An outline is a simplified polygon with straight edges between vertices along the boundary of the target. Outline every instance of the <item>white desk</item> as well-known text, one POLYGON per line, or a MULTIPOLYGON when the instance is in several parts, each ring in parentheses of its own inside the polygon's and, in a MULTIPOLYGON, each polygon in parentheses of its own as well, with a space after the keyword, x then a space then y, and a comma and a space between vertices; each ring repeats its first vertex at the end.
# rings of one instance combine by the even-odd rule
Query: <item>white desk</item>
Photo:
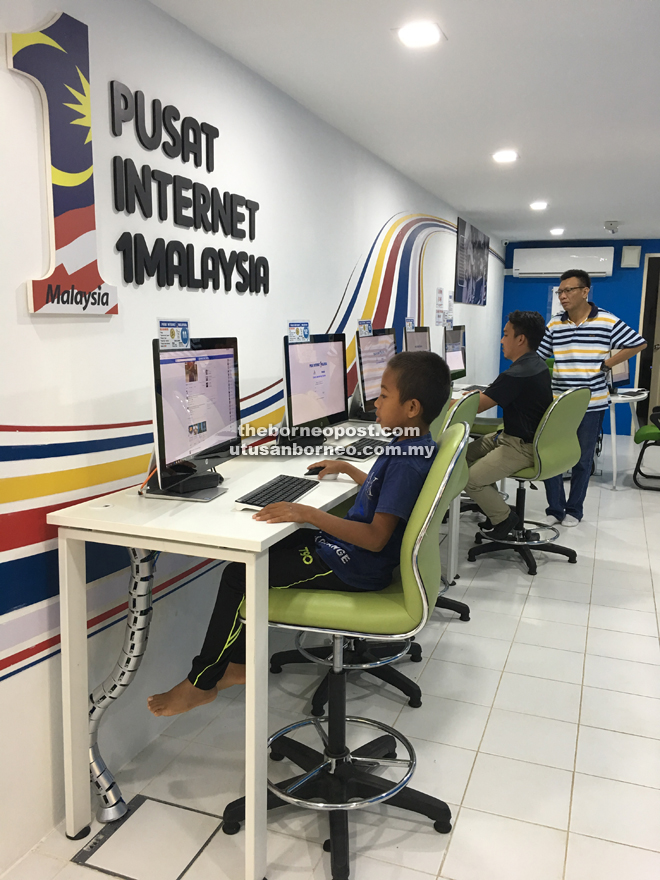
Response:
MULTIPOLYGON (((296 524, 269 525, 252 520, 253 511, 234 511, 234 499, 280 473, 302 476, 311 458, 296 457, 280 459, 245 455, 221 466, 227 492, 209 504, 138 496, 134 487, 49 514, 48 522, 59 526, 59 542, 66 834, 74 838, 91 820, 89 769, 87 617, 86 608, 85 541, 241 562, 246 564, 246 599, 249 624, 246 628, 246 837, 245 880, 262 880, 267 876, 266 820, 268 653, 268 549, 298 528, 296 524)), ((336 481, 323 481, 301 502, 326 510, 354 495, 358 487, 350 478, 341 475, 336 481)), ((369 470, 371 459, 356 465, 369 470)))
POLYGON ((610 401, 609 405, 610 415, 611 442, 612 452, 612 489, 616 491, 617 471, 617 456, 616 413, 615 408, 617 404, 625 403, 629 403, 631 408, 632 420, 635 431, 639 430, 639 423, 637 417, 635 405, 636 403, 645 399, 649 396, 649 391, 645 389, 622 389, 626 392, 635 392, 634 395, 631 393, 610 395, 610 401))

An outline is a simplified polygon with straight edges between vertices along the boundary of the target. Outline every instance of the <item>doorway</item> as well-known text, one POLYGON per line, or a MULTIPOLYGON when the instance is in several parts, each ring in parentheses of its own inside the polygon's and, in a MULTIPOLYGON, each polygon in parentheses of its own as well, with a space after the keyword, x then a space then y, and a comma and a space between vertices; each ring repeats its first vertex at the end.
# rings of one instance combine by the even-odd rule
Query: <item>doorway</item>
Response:
POLYGON ((655 406, 660 406, 660 311, 658 305, 660 282, 660 254, 647 254, 644 275, 643 298, 643 309, 641 334, 648 343, 647 347, 639 356, 639 368, 637 386, 650 389, 649 398, 637 404, 637 412, 640 424, 646 424, 648 420, 648 413, 655 406))

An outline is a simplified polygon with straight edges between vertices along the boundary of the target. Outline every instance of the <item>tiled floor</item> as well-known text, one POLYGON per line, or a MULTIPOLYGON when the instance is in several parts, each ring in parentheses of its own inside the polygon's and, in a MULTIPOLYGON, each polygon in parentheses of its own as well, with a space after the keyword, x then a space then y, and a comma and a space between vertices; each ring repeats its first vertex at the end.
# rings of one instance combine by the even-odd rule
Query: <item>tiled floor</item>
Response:
MULTIPOLYGON (((660 595, 660 494, 633 489, 628 473, 615 493, 605 481, 610 469, 605 455, 603 479, 593 478, 584 521, 576 529, 561 529, 561 542, 579 550, 577 566, 556 557, 540 557, 537 576, 532 579, 514 559, 483 558, 480 563, 461 562, 461 578, 450 594, 469 603, 473 619, 466 623, 436 611, 421 636, 424 662, 402 668, 418 679, 424 695, 422 708, 410 709, 398 693, 362 678, 349 685, 350 711, 392 724, 412 739, 419 757, 415 784, 451 804, 455 827, 448 837, 435 833, 431 825, 386 806, 351 814, 353 877, 362 880, 602 880, 656 880, 660 875, 660 650, 656 601, 660 595)), ((228 837, 218 828, 223 806, 243 790, 243 695, 229 692, 210 705, 178 719, 117 777, 126 795, 141 794, 149 798, 117 835, 91 857, 94 865, 140 880, 238 880, 242 875, 243 834, 228 837)), ((269 827, 269 880, 328 880, 330 863, 319 844, 326 838, 325 817, 291 808, 272 817, 269 827)), ((67 862, 82 844, 68 842, 58 828, 5 876, 5 880, 102 880, 99 870, 67 862)), ((271 678, 270 725, 272 730, 304 714, 317 677, 313 669, 301 667, 271 678)), ((543 510, 544 492, 528 492, 529 514, 543 510)), ((463 517, 462 550, 470 546, 475 519, 463 517)), ((620 438, 620 465, 631 467, 633 450, 620 438)))

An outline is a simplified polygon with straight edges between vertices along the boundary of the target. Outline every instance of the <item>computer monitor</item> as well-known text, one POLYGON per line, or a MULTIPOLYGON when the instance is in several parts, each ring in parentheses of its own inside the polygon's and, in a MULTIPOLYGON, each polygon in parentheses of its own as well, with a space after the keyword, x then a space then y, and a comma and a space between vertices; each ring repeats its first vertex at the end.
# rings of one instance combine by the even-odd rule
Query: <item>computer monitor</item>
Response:
POLYGON ((192 338, 189 349, 160 350, 158 340, 153 340, 153 357, 155 396, 155 425, 156 457, 159 489, 182 494, 217 485, 220 480, 209 469, 221 459, 229 457, 234 449, 240 449, 240 407, 237 338, 192 338))
POLYGON ((404 330, 404 351, 431 351, 430 338, 430 331, 428 327, 416 327, 413 331, 404 330))
POLYGON ((288 427, 292 438, 311 435, 299 429, 331 426, 347 419, 346 343, 344 334, 312 334, 308 342, 290 343, 288 337, 284 337, 285 383, 288 427))
POLYGON ((366 413, 375 412, 375 401, 380 394, 381 379, 387 363, 396 353, 396 334, 392 327, 382 329, 374 329, 372 336, 362 336, 356 334, 358 377, 363 409, 366 413))
POLYGON ((455 325, 452 329, 445 329, 445 359, 450 370, 452 381, 466 376, 466 356, 465 325, 455 325))

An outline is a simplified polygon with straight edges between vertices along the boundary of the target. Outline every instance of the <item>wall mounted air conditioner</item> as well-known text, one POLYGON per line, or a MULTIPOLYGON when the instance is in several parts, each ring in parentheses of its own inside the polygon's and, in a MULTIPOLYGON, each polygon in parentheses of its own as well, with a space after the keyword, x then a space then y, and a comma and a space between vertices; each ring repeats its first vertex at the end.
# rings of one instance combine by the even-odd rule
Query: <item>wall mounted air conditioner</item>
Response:
POLYGON ((593 277, 604 277, 612 275, 614 258, 614 247, 560 247, 514 249, 512 276, 522 278, 545 277, 558 277, 569 269, 583 269, 593 277))

